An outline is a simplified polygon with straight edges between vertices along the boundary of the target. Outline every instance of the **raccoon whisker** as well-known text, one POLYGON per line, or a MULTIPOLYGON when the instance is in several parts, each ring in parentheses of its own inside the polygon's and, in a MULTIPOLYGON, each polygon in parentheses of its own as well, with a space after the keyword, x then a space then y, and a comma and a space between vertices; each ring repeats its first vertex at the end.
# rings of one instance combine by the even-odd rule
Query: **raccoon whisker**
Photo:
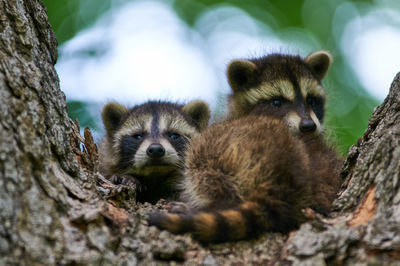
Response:
POLYGON ((176 175, 181 175, 178 165, 185 159, 179 155, 184 150, 188 140, 199 134, 207 125, 210 115, 209 106, 203 101, 193 101, 184 105, 163 101, 150 101, 130 108, 112 102, 105 105, 102 112, 102 117, 106 131, 106 135, 99 147, 100 163, 100 171, 103 176, 110 178, 114 175, 138 176, 144 184, 137 189, 136 201, 155 203, 161 198, 176 199, 178 187, 176 175), (166 136, 164 132, 174 132, 173 137, 166 136), (158 161, 162 166, 153 163, 158 161), (183 136, 183 142, 179 137, 183 136))

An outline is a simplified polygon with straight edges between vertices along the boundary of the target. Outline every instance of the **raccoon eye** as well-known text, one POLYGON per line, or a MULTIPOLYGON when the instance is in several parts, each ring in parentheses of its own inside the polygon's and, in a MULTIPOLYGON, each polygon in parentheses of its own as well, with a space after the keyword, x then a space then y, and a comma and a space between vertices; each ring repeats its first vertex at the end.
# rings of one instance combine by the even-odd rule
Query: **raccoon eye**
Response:
POLYGON ((322 105, 322 101, 318 98, 313 96, 308 96, 306 99, 307 104, 308 104, 313 108, 317 107, 318 106, 322 105))
POLYGON ((272 98, 271 103, 274 107, 281 107, 283 103, 283 100, 279 98, 275 98, 277 99, 273 99, 272 98))
POLYGON ((175 133, 169 133, 168 136, 171 140, 176 140, 180 138, 181 136, 179 134, 175 133))
POLYGON ((144 134, 142 133, 137 133, 131 136, 133 137, 133 138, 137 140, 141 140, 144 136, 144 134))

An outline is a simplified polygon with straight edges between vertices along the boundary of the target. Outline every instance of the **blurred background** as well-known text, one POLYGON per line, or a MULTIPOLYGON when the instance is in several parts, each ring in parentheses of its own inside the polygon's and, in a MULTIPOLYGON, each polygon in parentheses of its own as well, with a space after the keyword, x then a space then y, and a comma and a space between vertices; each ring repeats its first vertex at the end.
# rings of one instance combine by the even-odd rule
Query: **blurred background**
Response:
POLYGON ((56 69, 59 75, 62 89, 66 95, 69 115, 74 119, 78 118, 82 127, 89 126, 94 132, 95 138, 98 142, 104 133, 100 115, 102 106, 109 101, 116 101, 130 106, 152 99, 158 99, 185 102, 192 99, 204 99, 210 104, 214 118, 223 115, 226 110, 225 97, 230 92, 224 72, 230 59, 256 57, 272 52, 295 53, 305 56, 316 50, 322 49, 331 51, 334 56, 334 63, 324 82, 328 95, 327 116, 325 126, 343 154, 362 136, 374 107, 381 103, 387 94, 392 80, 400 68, 400 0, 249 0, 245 1, 235 0, 226 1, 216 0, 74 0, 42 0, 47 8, 48 14, 59 43, 59 57, 56 69))

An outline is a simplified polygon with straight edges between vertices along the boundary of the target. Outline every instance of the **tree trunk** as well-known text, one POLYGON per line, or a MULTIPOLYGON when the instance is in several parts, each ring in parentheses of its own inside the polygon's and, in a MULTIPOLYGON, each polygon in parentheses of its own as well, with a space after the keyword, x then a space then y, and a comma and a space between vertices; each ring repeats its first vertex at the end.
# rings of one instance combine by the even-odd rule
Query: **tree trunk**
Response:
POLYGON ((84 139, 79 134, 79 125, 68 119, 64 94, 60 91, 58 78, 54 68, 57 57, 57 43, 48 21, 43 4, 36 0, 0 0, 0 222, 0 265, 105 265, 168 264, 172 262, 190 265, 202 263, 206 265, 259 264, 307 264, 312 265, 335 264, 364 264, 399 263, 400 257, 400 192, 399 187, 400 159, 400 74, 393 83, 389 95, 382 105, 375 110, 365 134, 356 146, 352 147, 343 169, 344 185, 335 205, 335 219, 319 219, 301 226, 299 230, 287 236, 277 233, 267 233, 257 239, 217 245, 201 246, 187 235, 176 236, 146 225, 144 218, 147 211, 163 207, 163 201, 154 206, 147 204, 136 204, 134 189, 122 186, 114 186, 98 174, 98 154, 89 129, 85 129, 84 139))
POLYGON ((337 212, 334 219, 327 219, 323 225, 304 224, 300 229, 288 242, 286 258, 296 264, 318 265, 322 264, 372 265, 400 265, 400 185, 399 181, 400 173, 400 73, 398 73, 391 86, 389 94, 383 103, 375 109, 363 137, 359 139, 358 144, 351 148, 342 170, 342 175, 345 180, 338 198, 334 203, 337 212))

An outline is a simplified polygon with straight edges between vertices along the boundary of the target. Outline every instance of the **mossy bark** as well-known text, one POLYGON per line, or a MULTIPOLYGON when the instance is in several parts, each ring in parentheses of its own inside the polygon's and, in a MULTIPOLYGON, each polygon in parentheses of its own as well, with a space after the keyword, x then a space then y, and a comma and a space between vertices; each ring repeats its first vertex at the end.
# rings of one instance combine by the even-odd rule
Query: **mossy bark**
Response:
POLYGON ((299 230, 288 235, 266 233, 257 239, 217 245, 201 246, 187 235, 176 236, 146 225, 145 218, 146 212, 163 207, 163 201, 154 206, 147 204, 135 204, 134 188, 113 185, 98 174, 98 154, 89 129, 85 129, 84 137, 79 136, 79 125, 68 119, 64 94, 60 91, 58 78, 54 68, 57 57, 57 43, 48 21, 44 6, 39 0, 0 0, 0 265, 143 265, 184 264, 225 265, 306 264, 313 265, 336 264, 398 264, 400 259, 400 191, 399 187, 400 159, 400 75, 395 78, 388 96, 384 103, 375 110, 367 130, 356 146, 351 148, 342 173, 346 181, 335 204, 334 218, 313 221, 302 225, 299 230))

